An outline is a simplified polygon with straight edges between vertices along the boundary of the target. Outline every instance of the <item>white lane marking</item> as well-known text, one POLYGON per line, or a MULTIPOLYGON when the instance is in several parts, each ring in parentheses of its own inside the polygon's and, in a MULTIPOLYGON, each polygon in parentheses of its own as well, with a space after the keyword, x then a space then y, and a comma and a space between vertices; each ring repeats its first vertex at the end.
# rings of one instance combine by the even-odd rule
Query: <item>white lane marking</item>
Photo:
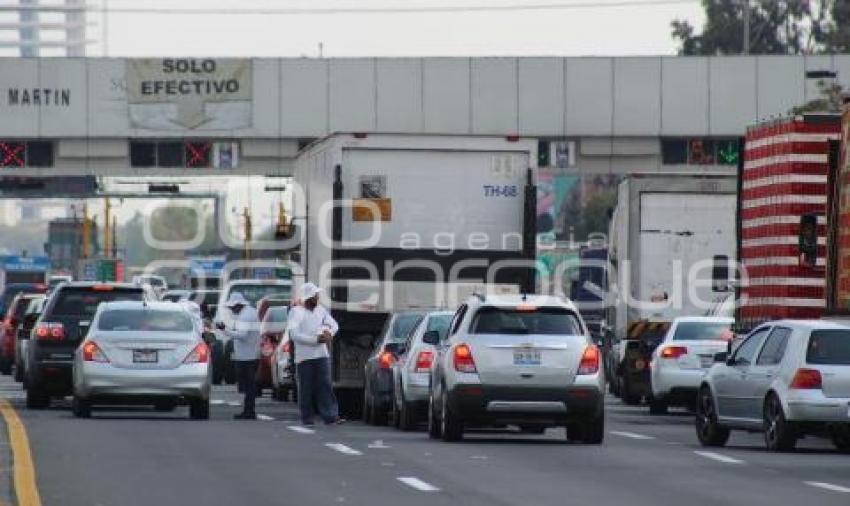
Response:
POLYGON ((850 488, 829 483, 824 482, 820 482, 806 481, 805 484, 810 486, 827 490, 835 492, 846 493, 850 493, 850 488))
POLYGON ((621 431, 610 431, 610 434, 627 438, 638 440, 652 440, 656 437, 646 435, 629 432, 621 431))
POLYGON ((417 490, 424 492, 439 492, 440 489, 418 478, 414 477, 397 477, 397 480, 417 490))
POLYGON ((220 399, 214 399, 210 401, 211 406, 212 405, 224 405, 225 403, 225 401, 220 399))
POLYGON ((325 446, 340 453, 347 455, 351 455, 356 456, 362 455, 362 452, 340 443, 326 443, 325 446))
POLYGON ((288 426, 287 428, 292 431, 303 434, 314 434, 315 430, 303 426, 291 425, 293 426, 288 426))
POLYGON ((274 417, 262 414, 257 414, 257 419, 263 421, 274 421, 275 419, 274 417))
POLYGON ((383 440, 375 440, 374 442, 368 445, 368 448, 373 449, 386 449, 391 447, 385 444, 384 444, 383 440))
POLYGON ((745 462, 741 460, 726 456, 718 453, 705 451, 694 451, 694 453, 705 458, 711 459, 719 462, 731 464, 744 464, 745 462))
POLYGON ((241 403, 236 401, 229 401, 226 403, 228 406, 235 407, 240 407, 241 405, 241 403))

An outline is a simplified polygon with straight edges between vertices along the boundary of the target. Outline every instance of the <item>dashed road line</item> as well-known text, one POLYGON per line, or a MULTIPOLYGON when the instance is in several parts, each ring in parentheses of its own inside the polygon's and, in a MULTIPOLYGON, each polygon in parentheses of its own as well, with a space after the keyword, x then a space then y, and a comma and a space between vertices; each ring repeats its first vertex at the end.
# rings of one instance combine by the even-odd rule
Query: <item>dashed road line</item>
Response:
POLYGON ((397 480, 406 485, 419 491, 424 492, 439 492, 440 489, 416 477, 407 476, 407 477, 401 476, 403 477, 397 477, 397 480))
POLYGON ((623 431, 610 431, 610 434, 622 437, 638 440, 654 440, 656 437, 636 433, 623 431))
POLYGON ((741 460, 737 459, 724 455, 718 453, 706 451, 694 451, 695 454, 715 461, 730 464, 744 464, 745 462, 741 460))
POLYGON ((228 401, 225 403, 229 406, 234 407, 240 407, 241 405, 241 403, 237 401, 228 401))
POLYGON ((835 492, 846 493, 850 493, 850 488, 842 486, 824 482, 820 482, 806 481, 805 484, 813 487, 831 491, 835 492))
POLYGON ((293 425, 286 427, 290 430, 297 433, 306 434, 314 434, 315 430, 307 427, 295 425, 293 425))
POLYGON ((214 399, 210 400, 210 402, 211 405, 224 405, 225 403, 225 401, 220 399, 214 399))
POLYGON ((325 446, 340 453, 347 455, 356 456, 362 455, 362 452, 359 451, 341 443, 326 443, 325 446))
POLYGON ((275 419, 274 417, 263 414, 257 414, 257 419, 263 421, 274 421, 275 419))

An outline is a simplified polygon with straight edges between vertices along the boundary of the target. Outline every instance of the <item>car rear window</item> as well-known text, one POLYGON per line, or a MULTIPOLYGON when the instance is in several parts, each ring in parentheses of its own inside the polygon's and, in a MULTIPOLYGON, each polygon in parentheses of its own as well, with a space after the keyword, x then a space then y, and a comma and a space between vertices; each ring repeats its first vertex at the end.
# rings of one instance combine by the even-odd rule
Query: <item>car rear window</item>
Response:
POLYGON ((850 330, 829 329, 831 330, 818 330, 812 331, 809 340, 806 359, 808 363, 812 364, 833 365, 850 365, 850 330))
POLYGON ((523 310, 511 308, 484 307, 478 310, 471 324, 471 334, 521 334, 556 335, 582 335, 581 326, 577 317, 573 312, 562 308, 539 308, 531 310, 523 310))
POLYGON ((181 311, 168 311, 145 309, 112 309, 104 312, 100 315, 97 326, 98 330, 105 331, 148 331, 171 332, 188 332, 193 330, 193 324, 188 314, 181 311))
POLYGON ((453 316, 451 313, 446 315, 437 315, 433 316, 428 319, 426 331, 437 331, 441 340, 445 339, 447 335, 449 326, 453 316))
POLYGON ((56 303, 50 311, 51 315, 60 316, 77 317, 81 320, 92 319, 100 303, 118 301, 140 301, 144 299, 144 291, 140 288, 114 288, 107 290, 96 290, 92 288, 80 288, 66 287, 58 292, 56 303))
POLYGON ((733 336, 731 329, 732 323, 706 322, 681 322, 677 324, 672 340, 685 341, 718 340, 726 341, 730 340, 733 336))
POLYGON ((232 287, 228 294, 228 298, 233 293, 238 292, 242 294, 252 305, 256 306, 257 302, 264 297, 273 296, 280 299, 289 299, 291 296, 291 286, 272 284, 240 284, 232 287))
POLYGON ((24 316, 26 310, 29 304, 32 299, 29 297, 20 297, 16 302, 13 310, 14 318, 19 319, 24 316))
POLYGON ((422 320, 422 314, 400 314, 393 320, 390 334, 387 338, 387 342, 401 342, 405 341, 407 337, 414 327, 422 320))

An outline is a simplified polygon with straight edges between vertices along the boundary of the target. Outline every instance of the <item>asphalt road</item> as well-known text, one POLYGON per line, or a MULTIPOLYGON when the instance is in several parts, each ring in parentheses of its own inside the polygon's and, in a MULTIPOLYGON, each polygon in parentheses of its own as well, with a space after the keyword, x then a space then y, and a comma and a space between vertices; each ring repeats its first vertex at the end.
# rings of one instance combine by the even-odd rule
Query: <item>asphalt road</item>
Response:
POLYGON ((403 433, 387 427, 376 428, 357 423, 305 430, 297 425, 294 405, 262 398, 257 408, 263 419, 255 422, 233 422, 239 398, 231 387, 216 389, 211 421, 189 421, 185 407, 166 414, 146 410, 124 411, 95 411, 93 419, 75 420, 66 406, 43 411, 26 411, 19 386, 2 376, 0 391, 17 409, 29 436, 43 505, 86 506, 283 504, 428 505, 666 505, 670 504, 766 506, 812 504, 821 506, 850 504, 850 456, 836 453, 826 441, 811 437, 801 442, 800 450, 792 454, 767 454, 763 448, 760 434, 734 434, 727 448, 708 451, 697 444, 690 415, 683 412, 661 417, 649 417, 646 408, 623 407, 615 398, 608 401, 606 442, 599 447, 565 443, 563 430, 551 430, 542 436, 526 436, 508 431, 475 432, 462 443, 450 444, 429 440, 424 432, 403 433))

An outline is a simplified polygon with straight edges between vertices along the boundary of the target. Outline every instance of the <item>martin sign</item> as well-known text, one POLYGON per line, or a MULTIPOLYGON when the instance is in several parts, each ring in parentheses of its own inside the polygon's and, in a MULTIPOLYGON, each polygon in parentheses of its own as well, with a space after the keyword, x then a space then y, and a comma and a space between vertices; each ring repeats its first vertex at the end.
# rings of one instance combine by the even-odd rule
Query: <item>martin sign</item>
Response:
POLYGON ((133 127, 155 130, 228 130, 251 127, 252 121, 252 62, 247 59, 136 59, 127 61, 127 79, 130 120, 133 127))

